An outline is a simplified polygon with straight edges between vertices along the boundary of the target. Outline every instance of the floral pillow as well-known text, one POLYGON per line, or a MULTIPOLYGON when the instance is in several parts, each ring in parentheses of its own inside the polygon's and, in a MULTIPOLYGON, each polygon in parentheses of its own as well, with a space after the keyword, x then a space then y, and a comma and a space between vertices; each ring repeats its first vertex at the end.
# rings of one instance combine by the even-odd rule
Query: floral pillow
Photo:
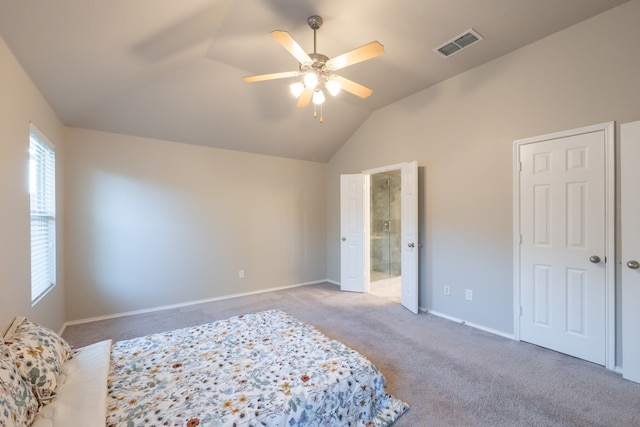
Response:
POLYGON ((38 410, 39 404, 31 389, 21 377, 13 361, 10 356, 8 348, 3 345, 0 338, 0 426, 27 426, 31 425, 38 410))
POLYGON ((9 336, 5 336, 5 344, 8 348, 18 370, 24 381, 31 385, 33 392, 41 404, 46 404, 56 397, 57 378, 63 363, 71 357, 72 350, 68 343, 54 332, 23 318, 18 318, 15 327, 10 329, 9 336))

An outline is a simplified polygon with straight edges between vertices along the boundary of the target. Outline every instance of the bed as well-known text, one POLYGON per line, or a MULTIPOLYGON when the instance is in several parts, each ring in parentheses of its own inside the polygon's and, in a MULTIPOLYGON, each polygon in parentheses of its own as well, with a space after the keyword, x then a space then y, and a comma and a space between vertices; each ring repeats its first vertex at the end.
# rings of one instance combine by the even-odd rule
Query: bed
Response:
POLYGON ((24 319, 17 319, 5 336, 3 359, 10 358, 18 363, 0 365, 0 403, 13 421, 4 421, 0 412, 0 426, 71 427, 109 426, 327 426, 389 426, 408 409, 408 405, 386 392, 385 378, 372 363, 354 350, 324 335, 315 328, 278 310, 268 310, 201 325, 118 342, 103 341, 74 351, 57 335, 24 319), (12 367, 17 369, 26 388, 17 386, 14 393, 6 393, 12 367), (25 361, 32 353, 46 359, 36 374, 32 364, 25 366, 25 361), (28 389, 32 390, 35 402, 29 399, 28 389))

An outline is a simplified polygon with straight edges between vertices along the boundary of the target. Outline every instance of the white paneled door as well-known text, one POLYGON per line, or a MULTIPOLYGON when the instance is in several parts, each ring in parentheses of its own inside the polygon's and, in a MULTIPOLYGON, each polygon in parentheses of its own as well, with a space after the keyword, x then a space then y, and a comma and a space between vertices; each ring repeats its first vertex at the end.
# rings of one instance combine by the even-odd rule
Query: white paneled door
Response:
POLYGON ((623 377, 636 382, 640 382, 640 121, 621 125, 621 223, 622 251, 621 255, 622 267, 622 356, 623 377))
POLYGON ((520 173, 519 177, 520 229, 520 339, 599 364, 605 365, 606 353, 607 302, 605 264, 607 260, 606 229, 606 161, 605 130, 597 130, 590 132, 578 133, 519 145, 520 173))
POLYGON ((341 291, 364 292, 364 281, 365 277, 364 262, 364 199, 363 176, 359 174, 341 175, 341 291))
POLYGON ((418 170, 417 161, 403 164, 401 173, 402 209, 401 207, 402 223, 402 235, 401 239, 402 251, 402 259, 401 263, 402 273, 401 300, 402 305, 414 314, 418 314, 419 308, 419 299, 418 295, 419 285, 418 268, 419 256, 418 227, 418 170))

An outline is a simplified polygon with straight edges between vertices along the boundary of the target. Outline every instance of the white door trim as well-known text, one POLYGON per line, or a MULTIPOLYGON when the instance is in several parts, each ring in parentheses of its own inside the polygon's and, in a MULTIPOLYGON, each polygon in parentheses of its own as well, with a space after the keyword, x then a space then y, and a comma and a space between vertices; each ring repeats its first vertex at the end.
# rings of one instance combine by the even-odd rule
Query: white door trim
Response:
POLYGON ((514 339, 520 340, 520 234, 520 149, 523 145, 571 136, 600 131, 604 131, 605 147, 605 254, 606 259, 605 268, 605 345, 606 349, 605 360, 605 366, 609 369, 615 369, 615 235, 615 122, 606 122, 600 124, 513 141, 513 268, 513 279, 514 339))
MULTIPOLYGON (((380 173, 392 171, 399 171, 403 172, 408 166, 415 163, 416 172, 415 175, 416 181, 415 185, 416 197, 417 199, 418 183, 417 161, 394 164, 372 169, 364 170, 362 174, 364 178, 364 208, 364 246, 365 254, 364 258, 365 280, 364 286, 365 292, 370 292, 370 204, 371 176, 380 173)), ((410 308, 406 305, 407 299, 403 300, 402 305, 407 308, 415 314, 419 314, 419 250, 420 246, 418 228, 419 230, 418 217, 418 204, 416 200, 415 206, 416 210, 415 215, 416 224, 414 248, 416 252, 415 273, 415 289, 411 289, 411 294, 415 296, 415 301, 411 301, 410 308)), ((404 222, 407 216, 404 211, 405 207, 404 197, 406 197, 403 190, 402 221, 404 222)), ((402 280, 403 294, 406 292, 407 275, 404 275, 402 280)), ((402 241, 404 242, 405 238, 403 233, 402 241)), ((407 179, 403 176, 403 180, 407 179)), ((403 272, 405 267, 403 266, 403 272)))
POLYGON ((388 172, 390 171, 401 170, 403 166, 404 166, 408 163, 406 162, 402 162, 404 163, 400 163, 381 167, 372 169, 364 170, 361 174, 367 175, 371 175, 379 173, 388 172))

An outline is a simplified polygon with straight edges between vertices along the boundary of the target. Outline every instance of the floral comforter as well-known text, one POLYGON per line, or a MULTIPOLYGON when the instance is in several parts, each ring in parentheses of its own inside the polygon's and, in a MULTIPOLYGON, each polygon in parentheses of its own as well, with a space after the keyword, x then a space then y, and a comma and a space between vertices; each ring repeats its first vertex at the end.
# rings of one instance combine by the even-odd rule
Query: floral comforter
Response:
POLYGON ((339 342, 328 338, 314 328, 280 311, 270 310, 174 331, 118 342, 113 345, 108 389, 107 426, 340 426, 387 426, 408 409, 408 405, 385 392, 385 379, 373 364, 358 353, 339 342))

